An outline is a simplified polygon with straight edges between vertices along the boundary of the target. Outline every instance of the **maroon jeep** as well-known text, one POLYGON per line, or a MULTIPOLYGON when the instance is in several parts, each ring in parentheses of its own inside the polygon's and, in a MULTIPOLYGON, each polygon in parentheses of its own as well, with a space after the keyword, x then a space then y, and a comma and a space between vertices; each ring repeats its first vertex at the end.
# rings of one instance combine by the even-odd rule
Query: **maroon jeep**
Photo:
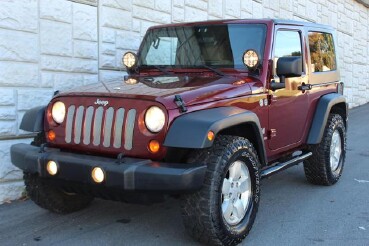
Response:
POLYGON ((264 20, 227 20, 167 25, 152 27, 147 31, 137 55, 131 52, 126 53, 123 58, 128 74, 122 81, 104 82, 62 93, 56 92, 49 105, 32 109, 24 115, 20 128, 27 131, 38 133, 31 145, 19 144, 11 146, 12 163, 23 170, 26 189, 31 199, 40 206, 56 213, 73 212, 88 206, 94 197, 132 202, 160 202, 165 195, 181 195, 183 220, 187 231, 198 241, 209 244, 234 245, 242 241, 250 231, 255 219, 260 199, 260 179, 297 164, 303 162, 307 180, 313 184, 334 185, 342 174, 346 150, 347 108, 337 66, 334 30, 330 27, 316 24, 283 20, 264 20))

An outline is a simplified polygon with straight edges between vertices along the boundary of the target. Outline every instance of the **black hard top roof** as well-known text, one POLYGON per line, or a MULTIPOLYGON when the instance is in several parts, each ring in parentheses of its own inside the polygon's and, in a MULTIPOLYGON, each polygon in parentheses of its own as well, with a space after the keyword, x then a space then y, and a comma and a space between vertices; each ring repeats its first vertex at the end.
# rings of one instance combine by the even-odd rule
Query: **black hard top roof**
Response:
POLYGON ((269 19, 272 21, 276 24, 285 25, 291 25, 304 26, 327 29, 333 29, 333 27, 327 25, 314 23, 313 22, 297 21, 293 20, 279 19, 269 19))
POLYGON ((151 27, 150 29, 163 27, 176 26, 185 26, 206 25, 226 24, 247 23, 262 23, 266 24, 285 25, 302 26, 314 28, 324 29, 332 31, 335 29, 330 26, 321 24, 319 24, 311 22, 299 21, 283 19, 272 19, 265 18, 261 19, 233 19, 211 20, 193 22, 177 23, 176 23, 160 25, 151 27))

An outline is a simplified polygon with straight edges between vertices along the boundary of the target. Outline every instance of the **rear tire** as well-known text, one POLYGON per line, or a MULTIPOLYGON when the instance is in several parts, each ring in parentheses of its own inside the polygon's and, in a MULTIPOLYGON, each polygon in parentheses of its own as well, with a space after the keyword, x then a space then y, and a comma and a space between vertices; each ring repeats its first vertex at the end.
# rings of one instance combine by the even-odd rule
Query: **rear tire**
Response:
POLYGON ((304 169, 307 180, 313 184, 329 186, 335 184, 339 179, 342 174, 346 155, 346 128, 342 116, 338 114, 330 114, 326 125, 321 143, 316 145, 309 146, 310 151, 313 153, 312 157, 304 161, 304 169))
POLYGON ((36 174, 24 173, 24 179, 27 193, 30 198, 34 202, 39 206, 52 212, 60 214, 65 214, 74 212, 82 209, 87 207, 93 201, 93 197, 87 195, 75 194, 69 194, 54 186, 48 184, 47 181, 41 178, 36 174))
POLYGON ((211 148, 197 151, 195 151, 188 162, 207 163, 207 169, 202 189, 196 193, 185 195, 182 200, 182 215, 186 231, 194 238, 201 243, 213 245, 235 245, 240 243, 248 234, 252 227, 257 213, 260 197, 259 168, 260 164, 258 158, 257 153, 250 141, 244 138, 232 136, 218 136, 211 148))

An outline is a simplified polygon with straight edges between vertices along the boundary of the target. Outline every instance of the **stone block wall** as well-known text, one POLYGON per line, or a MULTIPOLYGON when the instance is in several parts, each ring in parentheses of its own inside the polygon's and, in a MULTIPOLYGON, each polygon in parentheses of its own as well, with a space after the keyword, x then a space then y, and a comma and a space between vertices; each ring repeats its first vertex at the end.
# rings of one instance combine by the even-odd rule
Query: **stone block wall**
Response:
POLYGON ((24 113, 29 108, 47 103, 55 90, 62 90, 110 79, 122 78, 124 74, 121 61, 122 54, 129 50, 137 50, 141 40, 148 27, 160 24, 217 19, 252 18, 282 18, 316 22, 330 25, 337 29, 339 62, 342 78, 346 86, 345 93, 351 108, 369 102, 369 29, 369 13, 368 0, 209 0, 31 0, 0 0, 0 203, 5 200, 18 198, 22 190, 21 172, 11 166, 9 158, 9 146, 17 142, 31 142, 28 134, 17 129, 24 113))
POLYGON ((77 86, 98 82, 98 46, 97 7, 63 0, 2 0, 0 4, 0 203, 8 199, 17 199, 23 191, 22 173, 10 164, 9 149, 12 144, 20 142, 30 142, 29 134, 18 129, 24 112, 33 107, 47 104, 55 90, 65 90, 77 86))

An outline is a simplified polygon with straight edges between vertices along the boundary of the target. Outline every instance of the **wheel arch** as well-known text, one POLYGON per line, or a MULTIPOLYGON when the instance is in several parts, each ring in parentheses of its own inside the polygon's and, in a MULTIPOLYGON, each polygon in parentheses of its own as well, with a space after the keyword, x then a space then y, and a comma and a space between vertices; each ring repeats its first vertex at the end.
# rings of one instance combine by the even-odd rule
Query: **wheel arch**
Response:
POLYGON ((46 106, 39 106, 26 111, 23 117, 19 128, 25 131, 32 132, 40 132, 44 130, 44 118, 45 114, 46 106))
POLYGON ((196 111, 180 116, 174 120, 169 129, 164 142, 164 146, 177 149, 202 149, 211 147, 214 141, 210 141, 207 137, 208 131, 213 131, 216 136, 220 134, 225 135, 231 135, 245 137, 251 141, 256 149, 262 166, 266 165, 266 155, 264 142, 259 120, 256 114, 250 111, 234 107, 220 107, 218 108, 208 109, 196 111))
POLYGON ((318 102, 316 109, 309 132, 307 140, 307 144, 318 144, 321 142, 326 124, 330 113, 336 113, 341 115, 344 120, 345 125, 346 129, 347 127, 348 107, 344 96, 340 94, 336 93, 331 93, 321 97, 318 102))
POLYGON ((347 122, 348 114, 347 103, 343 102, 339 103, 338 103, 332 106, 330 113, 335 113, 341 115, 341 116, 344 120, 345 127, 347 128, 347 122))
POLYGON ((221 130, 218 134, 221 135, 229 135, 242 137, 246 138, 252 143, 256 150, 262 166, 266 166, 266 161, 267 163, 266 156, 264 142, 262 135, 260 137, 260 133, 262 133, 262 131, 254 122, 248 122, 232 126, 221 130))

